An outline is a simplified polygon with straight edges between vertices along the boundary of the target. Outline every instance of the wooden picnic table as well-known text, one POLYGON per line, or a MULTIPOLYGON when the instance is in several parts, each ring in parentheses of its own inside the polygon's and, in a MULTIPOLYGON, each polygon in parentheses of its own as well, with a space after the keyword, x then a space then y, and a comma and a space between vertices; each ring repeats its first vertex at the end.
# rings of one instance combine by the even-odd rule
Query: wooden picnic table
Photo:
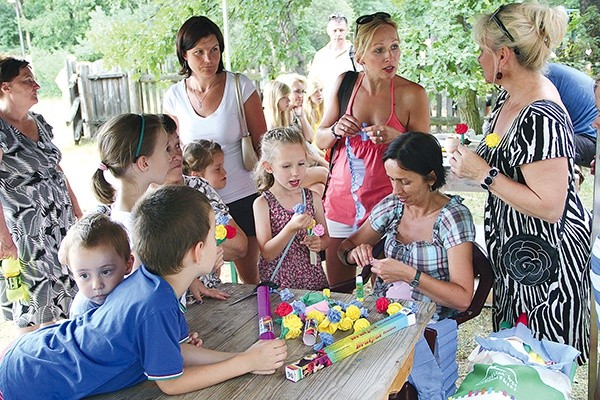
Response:
MULTIPOLYGON (((417 323, 400 331, 296 383, 286 380, 283 366, 272 375, 259 375, 247 374, 198 391, 179 396, 168 396, 162 393, 154 382, 146 381, 130 388, 109 394, 94 396, 93 399, 260 399, 351 399, 386 399, 388 394, 400 390, 412 368, 414 348, 435 310, 435 303, 418 302, 417 323)), ((255 296, 230 306, 237 299, 249 293, 254 289, 254 285, 234 284, 224 284, 221 289, 231 293, 231 298, 225 301, 206 299, 203 304, 195 304, 188 307, 186 315, 190 331, 198 331, 206 347, 223 351, 240 352, 252 345, 258 338, 257 303, 255 296)), ((314 352, 311 347, 304 345, 301 337, 287 341, 288 355, 285 365, 291 364, 307 354, 314 352)), ((385 316, 376 312, 374 296, 367 296, 363 305, 369 310, 369 321, 373 322, 385 316)), ((353 300, 352 294, 331 293, 331 298, 345 302, 353 300)), ((280 303, 279 295, 272 294, 271 299, 272 311, 280 303)), ((351 334, 351 330, 346 332, 337 331, 333 337, 337 340, 351 334)), ((298 300, 307 290, 292 290, 298 300)), ((279 326, 275 326, 275 333, 279 335, 279 326)))

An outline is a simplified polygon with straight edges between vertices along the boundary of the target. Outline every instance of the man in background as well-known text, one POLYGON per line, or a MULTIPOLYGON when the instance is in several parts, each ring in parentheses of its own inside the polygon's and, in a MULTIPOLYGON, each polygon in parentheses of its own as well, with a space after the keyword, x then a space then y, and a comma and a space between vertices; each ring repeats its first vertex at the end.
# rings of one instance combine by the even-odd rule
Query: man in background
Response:
POLYGON ((338 76, 347 71, 362 71, 362 66, 354 62, 353 46, 351 41, 347 40, 348 30, 348 23, 347 19, 344 15, 335 13, 330 16, 327 26, 327 33, 331 40, 324 47, 317 51, 312 61, 309 73, 309 78, 318 78, 324 85, 323 95, 326 103, 330 100, 332 90, 338 76))

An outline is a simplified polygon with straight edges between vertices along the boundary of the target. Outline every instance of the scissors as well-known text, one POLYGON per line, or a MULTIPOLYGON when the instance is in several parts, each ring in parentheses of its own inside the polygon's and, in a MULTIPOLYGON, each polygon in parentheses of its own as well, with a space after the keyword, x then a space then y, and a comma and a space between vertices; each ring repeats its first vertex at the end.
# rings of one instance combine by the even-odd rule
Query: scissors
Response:
POLYGON ((229 306, 236 304, 244 300, 253 296, 257 294, 257 288, 261 286, 267 286, 269 289, 269 293, 273 293, 273 292, 280 287, 277 284, 270 281, 262 281, 257 285, 251 293, 240 298, 229 304, 229 306))

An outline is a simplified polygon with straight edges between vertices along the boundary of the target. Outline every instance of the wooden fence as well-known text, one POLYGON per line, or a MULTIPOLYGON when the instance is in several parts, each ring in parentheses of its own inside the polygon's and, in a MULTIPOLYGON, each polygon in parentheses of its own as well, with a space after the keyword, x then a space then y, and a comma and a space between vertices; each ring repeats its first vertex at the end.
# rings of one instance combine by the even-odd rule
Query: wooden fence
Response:
MULTIPOLYGON (((100 126, 113 116, 125 113, 161 113, 163 96, 165 90, 173 83, 181 79, 179 74, 165 74, 157 80, 151 75, 143 75, 137 79, 132 79, 131 75, 126 72, 118 70, 105 70, 100 63, 78 63, 72 59, 67 61, 67 69, 69 77, 69 85, 71 108, 71 113, 69 122, 72 127, 75 142, 78 143, 82 135, 94 138, 100 126)), ((453 130, 454 125, 461 122, 454 103, 449 97, 443 94, 437 94, 430 97, 431 132, 447 132, 453 130)), ((260 92, 261 84, 260 75, 250 75, 260 92)), ((480 115, 485 116, 485 98, 480 101, 480 115)))

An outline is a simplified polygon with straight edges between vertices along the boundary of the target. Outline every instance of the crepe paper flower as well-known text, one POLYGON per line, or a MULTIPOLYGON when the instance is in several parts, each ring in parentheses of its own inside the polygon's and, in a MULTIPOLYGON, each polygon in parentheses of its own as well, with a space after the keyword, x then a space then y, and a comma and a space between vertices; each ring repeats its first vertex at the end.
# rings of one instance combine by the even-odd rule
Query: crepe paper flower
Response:
POLYGON ((305 205, 301 203, 297 203, 293 208, 293 210, 295 214, 301 214, 305 213, 306 209, 305 205))
POLYGON ((316 225, 316 220, 314 219, 312 219, 310 226, 307 228, 309 231, 313 229, 316 225))
POLYGON ((338 328, 338 323, 334 323, 330 322, 326 317, 320 325, 319 323, 318 331, 321 332, 325 332, 333 335, 337 330, 338 328))
POLYGON ((354 321, 354 320, 347 316, 343 318, 342 319, 338 325, 338 329, 342 331, 346 331, 349 330, 353 327, 354 321))
POLYGON ((460 123, 462 124, 457 124, 455 127, 455 133, 460 135, 461 144, 465 145, 465 134, 468 130, 469 129, 467 124, 466 124, 460 123))
POLYGON ((388 305, 387 312, 389 315, 393 315, 398 312, 404 308, 400 303, 394 302, 388 305))
POLYGON ((278 316, 284 317, 292 313, 293 309, 291 305, 286 302, 282 302, 276 307, 275 312, 278 316))
POLYGON ((314 311, 310 311, 306 316, 307 319, 316 319, 319 324, 325 319, 325 315, 322 313, 316 310, 312 310, 314 311))
POLYGON ((217 247, 219 245, 226 240, 227 236, 227 231, 224 225, 217 225, 215 229, 215 235, 217 247))
POLYGON ((229 222, 231 218, 228 217, 228 216, 221 214, 220 215, 216 217, 216 225, 227 225, 229 222))
POLYGON ((339 323, 342 317, 341 315, 341 311, 334 308, 330 309, 327 315, 327 318, 333 323, 339 323))
POLYGON ((325 288, 324 290, 323 288, 323 296, 327 298, 330 298, 331 296, 331 292, 329 288, 325 288))
POLYGON ((348 306, 353 305, 359 308, 361 308, 363 307, 363 303, 360 301, 356 299, 353 299, 348 305, 348 306))
POLYGON ((361 313, 360 308, 354 305, 350 305, 346 310, 346 316, 352 320, 353 321, 355 321, 359 319, 361 315, 361 313))
POLYGON ((371 325, 369 321, 368 320, 364 318, 360 318, 354 322, 354 331, 357 332, 371 325))
POLYGON ((293 310, 293 312, 297 315, 304 315, 306 312, 306 306, 303 302, 299 300, 296 300, 291 303, 293 310))
POLYGON ((315 235, 320 237, 324 235, 325 231, 325 230, 323 226, 324 225, 318 224, 312 229, 312 233, 315 235))
POLYGON ((285 288, 281 290, 280 289, 279 294, 281 301, 286 302, 288 302, 294 298, 294 296, 292 292, 291 292, 289 288, 285 288))
POLYGON ((235 237, 237 233, 236 228, 230 225, 225 225, 226 232, 227 230, 226 237, 227 239, 231 239, 235 237))
POLYGON ((485 143, 488 148, 495 148, 499 144, 501 139, 499 135, 496 133, 491 133, 487 135, 484 137, 485 143))
POLYGON ((282 318, 282 334, 285 339, 293 339, 299 337, 302 332, 302 328, 303 324, 301 320, 297 315, 293 314, 289 314, 282 318), (284 335, 284 330, 286 331, 284 335))
POLYGON ((368 318, 369 316, 369 312, 367 308, 363 307, 361 307, 360 310, 361 314, 361 318, 368 318))
POLYGON ((324 332, 320 332, 318 335, 320 342, 315 344, 312 348, 316 351, 318 351, 328 346, 334 342, 334 339, 332 335, 328 333, 324 332))
POLYGON ((383 313, 387 311, 388 307, 391 302, 388 298, 384 297, 381 297, 376 300, 376 309, 378 313, 383 313))

